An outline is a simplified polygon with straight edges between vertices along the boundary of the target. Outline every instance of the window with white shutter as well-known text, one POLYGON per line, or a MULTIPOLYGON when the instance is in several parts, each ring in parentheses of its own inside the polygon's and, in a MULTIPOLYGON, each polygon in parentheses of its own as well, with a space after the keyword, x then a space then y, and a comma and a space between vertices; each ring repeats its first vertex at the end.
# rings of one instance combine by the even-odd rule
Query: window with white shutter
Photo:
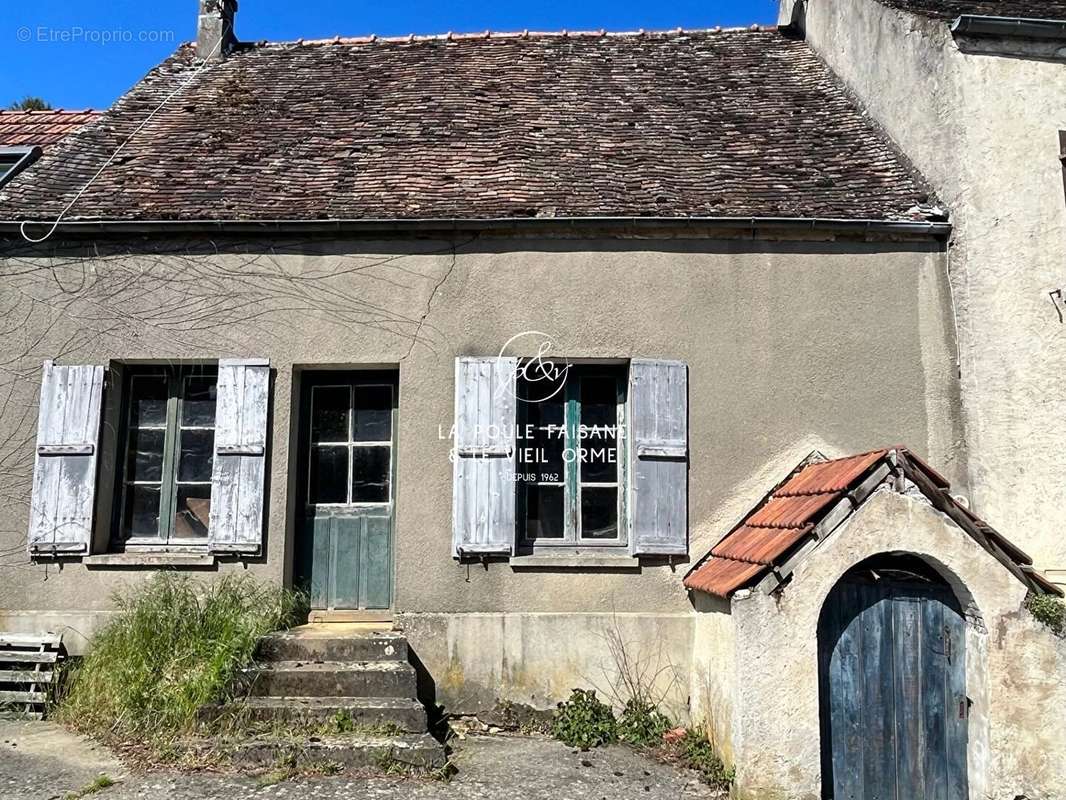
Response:
POLYGON ((61 366, 46 360, 43 368, 28 539, 28 547, 32 556, 88 554, 90 546, 94 511, 104 370, 103 366, 61 366))
POLYGON ((634 555, 683 555, 687 553, 688 418, 687 365, 682 362, 641 359, 633 359, 630 365, 629 388, 630 450, 630 513, 631 549, 634 555))
POLYGON ((674 556, 687 554, 687 366, 682 362, 635 359, 628 365, 564 364, 546 373, 516 359, 464 358, 456 362, 455 445, 453 527, 455 556, 524 553, 608 553, 611 548, 634 556, 674 556))
POLYGON ((510 555, 513 551, 515 527, 515 441, 516 407, 515 390, 516 358, 457 358, 455 369, 455 430, 453 466, 453 552, 456 557, 487 555, 510 555))

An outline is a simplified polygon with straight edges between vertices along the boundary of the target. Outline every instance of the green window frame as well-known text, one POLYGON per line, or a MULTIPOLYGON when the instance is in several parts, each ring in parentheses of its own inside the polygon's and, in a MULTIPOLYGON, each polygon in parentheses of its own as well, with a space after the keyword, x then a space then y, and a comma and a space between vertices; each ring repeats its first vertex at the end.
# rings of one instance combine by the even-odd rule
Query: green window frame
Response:
MULTIPOLYGON (((627 368, 607 365, 570 365, 557 394, 549 400, 528 402, 524 398, 532 395, 524 390, 520 373, 518 392, 518 438, 516 460, 516 523, 521 547, 534 549, 558 547, 624 547, 628 545, 626 509, 627 466, 626 462, 627 368), (609 449, 613 461, 608 463, 605 457, 609 449), (559 452, 568 454, 560 459, 559 452)), ((542 397, 547 393, 541 380, 533 394, 542 397)))
POLYGON ((125 381, 121 463, 121 479, 118 486, 118 542, 125 547, 170 545, 207 546, 211 502, 217 387, 217 367, 213 365, 185 365, 177 367, 128 368, 125 381))

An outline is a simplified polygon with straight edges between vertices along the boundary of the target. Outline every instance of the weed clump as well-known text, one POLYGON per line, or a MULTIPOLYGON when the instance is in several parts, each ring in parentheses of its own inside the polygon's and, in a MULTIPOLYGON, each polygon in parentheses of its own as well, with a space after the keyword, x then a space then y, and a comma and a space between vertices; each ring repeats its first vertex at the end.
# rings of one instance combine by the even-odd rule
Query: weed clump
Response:
POLYGON ((725 766, 706 734, 688 727, 672 746, 673 759, 688 768, 698 771, 703 781, 712 787, 722 790, 727 789, 733 782, 735 775, 734 768, 725 766))
POLYGON ((585 749, 615 742, 618 738, 617 724, 610 707, 597 698, 595 690, 573 689, 569 699, 559 704, 552 725, 552 735, 570 746, 585 749))
POLYGON ((160 573, 139 587, 115 598, 118 612, 113 620, 92 639, 89 654, 65 676, 65 691, 57 697, 57 717, 75 729, 100 738, 121 741, 140 740, 162 751, 177 737, 194 727, 199 707, 229 699, 242 669, 251 662, 259 639, 268 632, 296 624, 305 604, 298 594, 245 577, 225 577, 205 584, 171 573, 160 573))
POLYGON ((664 734, 672 727, 671 721, 653 705, 645 701, 631 699, 626 703, 618 722, 619 738, 626 743, 639 747, 652 747, 662 743, 664 734))
POLYGON ((1066 604, 1059 598, 1046 594, 1031 594, 1026 597, 1025 606, 1033 617, 1047 626, 1056 634, 1061 636, 1066 635, 1066 604))

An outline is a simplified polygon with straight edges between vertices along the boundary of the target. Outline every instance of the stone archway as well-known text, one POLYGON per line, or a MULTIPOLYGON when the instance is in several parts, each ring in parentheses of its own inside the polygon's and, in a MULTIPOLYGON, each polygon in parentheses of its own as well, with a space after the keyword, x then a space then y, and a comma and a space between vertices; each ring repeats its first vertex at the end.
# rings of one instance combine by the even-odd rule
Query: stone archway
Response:
POLYGON ((969 704, 966 694, 966 632, 964 612, 955 593, 943 576, 923 559, 909 554, 883 554, 867 558, 847 571, 829 592, 820 612, 818 629, 819 703, 821 743, 822 798, 853 799, 919 797, 929 800, 966 800, 968 793, 967 761, 969 704))

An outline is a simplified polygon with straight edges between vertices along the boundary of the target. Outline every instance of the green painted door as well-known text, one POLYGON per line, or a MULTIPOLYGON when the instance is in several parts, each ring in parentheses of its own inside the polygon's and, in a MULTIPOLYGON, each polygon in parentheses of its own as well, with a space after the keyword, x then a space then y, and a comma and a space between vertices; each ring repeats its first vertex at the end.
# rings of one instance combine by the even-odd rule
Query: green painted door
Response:
POLYGON ((395 373, 319 373, 306 376, 302 407, 301 458, 303 524, 300 531, 296 581, 309 593, 313 610, 385 610, 391 608, 394 503, 396 387, 395 373))

